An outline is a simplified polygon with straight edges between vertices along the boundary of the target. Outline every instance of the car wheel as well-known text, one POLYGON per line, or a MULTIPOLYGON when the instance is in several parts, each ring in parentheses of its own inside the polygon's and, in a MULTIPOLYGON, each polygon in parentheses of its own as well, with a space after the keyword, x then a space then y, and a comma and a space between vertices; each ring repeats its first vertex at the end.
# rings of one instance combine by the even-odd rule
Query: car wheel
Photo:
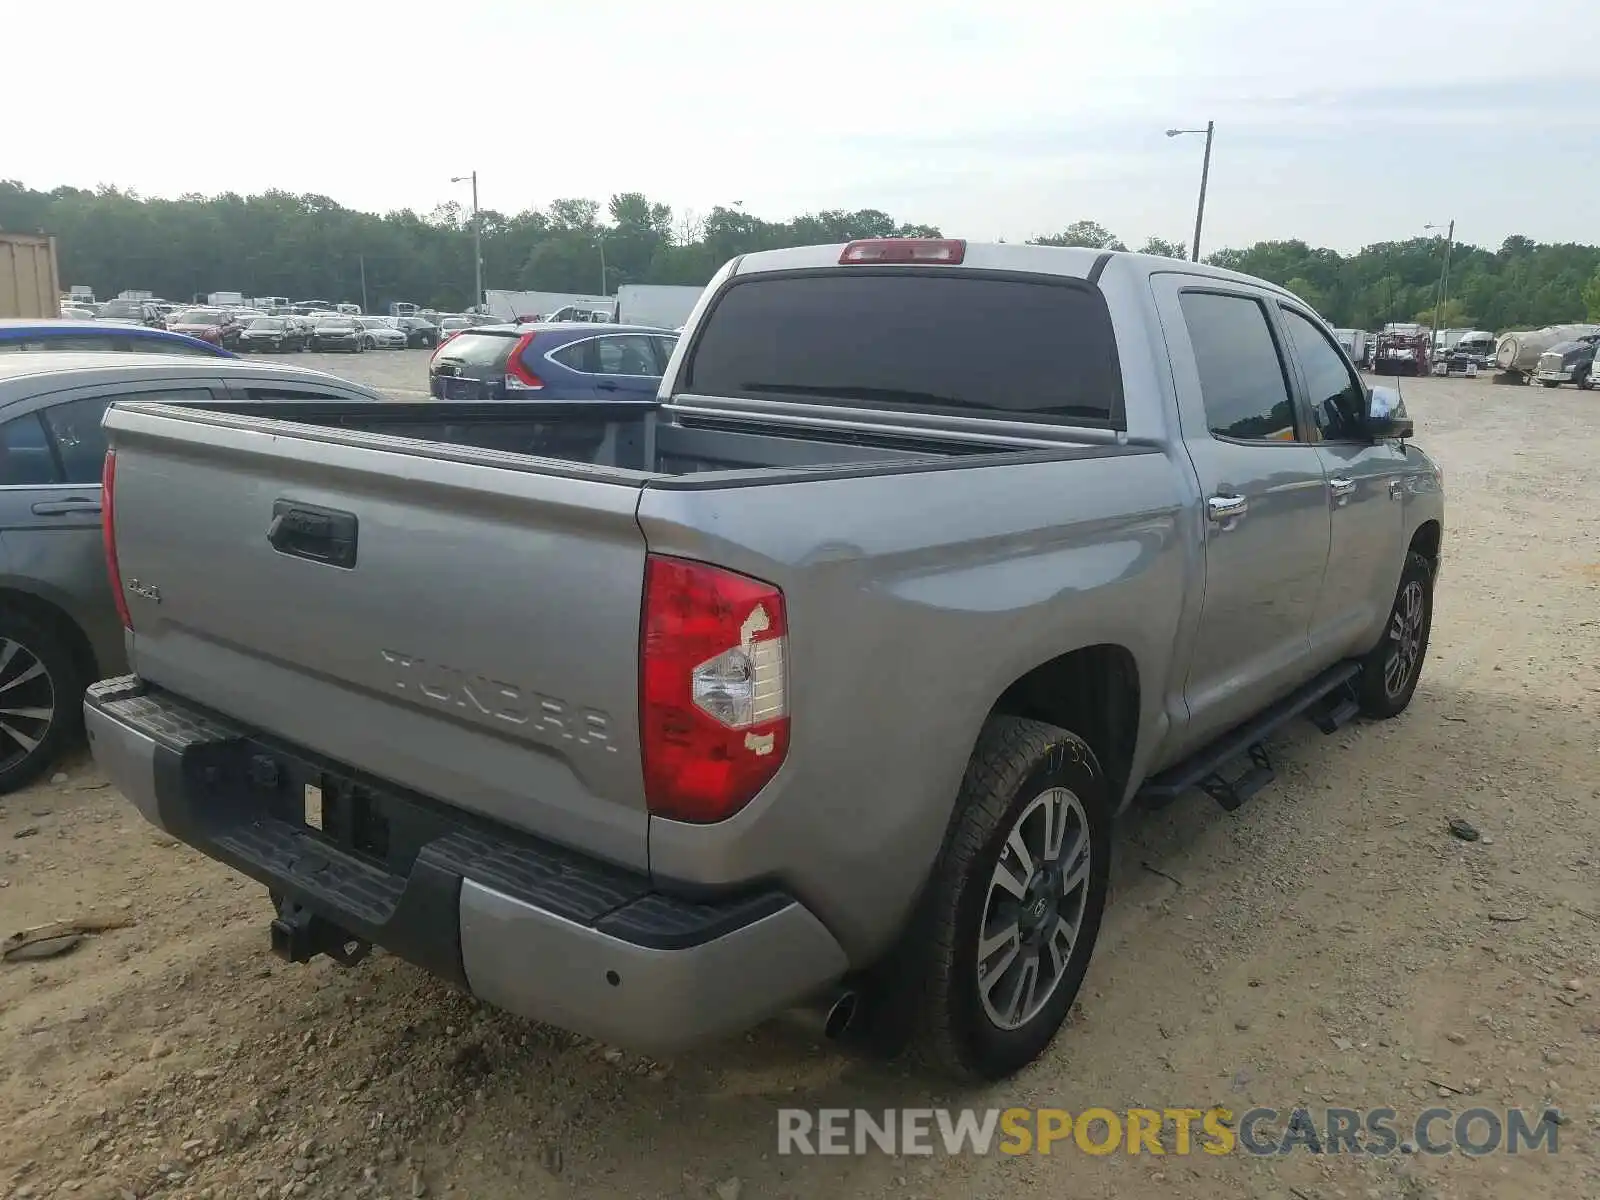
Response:
POLYGON ((1543 387, 1548 388, 1558 388, 1560 385, 1560 381, 1556 380, 1539 380, 1543 387))
POLYGON ((940 1073, 968 1080, 996 1080, 1013 1074, 1042 1054, 1067 1016, 1080 989, 1099 932, 1110 875, 1110 800, 1102 772, 1091 747, 1073 733, 1038 721, 999 715, 985 724, 963 779, 955 814, 918 913, 890 960, 888 988, 899 997, 875 1023, 904 1027, 920 1060, 940 1073))
POLYGON ((9 793, 31 782, 52 765, 63 747, 81 730, 83 694, 87 684, 69 646, 52 626, 20 612, 0 609, 0 710, 0 794, 9 793))
POLYGON ((1413 551, 1408 553, 1398 588, 1383 635, 1363 661, 1358 683, 1357 699, 1363 714, 1376 719, 1387 719, 1398 715, 1409 705, 1419 681, 1430 638, 1433 594, 1433 571, 1428 559, 1413 551))

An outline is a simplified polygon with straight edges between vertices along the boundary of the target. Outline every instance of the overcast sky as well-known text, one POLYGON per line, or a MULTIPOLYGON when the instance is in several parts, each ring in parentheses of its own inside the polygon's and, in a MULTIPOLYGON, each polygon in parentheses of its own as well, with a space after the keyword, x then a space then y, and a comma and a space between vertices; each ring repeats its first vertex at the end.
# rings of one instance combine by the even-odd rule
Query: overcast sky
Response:
POLYGON ((510 213, 561 198, 638 190, 682 213, 742 199, 746 211, 772 220, 822 208, 873 208, 975 239, 1021 239, 1091 217, 1133 244, 1152 234, 1186 241, 1191 230, 1204 138, 1165 138, 1165 129, 1217 123, 1205 248, 1293 236, 1345 251, 1456 219, 1459 238, 1491 247, 1513 232, 1544 241, 1600 241, 1600 24, 1581 0, 1477 0, 1397 5, 1390 0, 1135 0, 1087 7, 1077 0, 950 4, 939 0, 817 0, 801 5, 715 0, 401 0, 282 4, 229 0, 195 6, 76 0, 28 8, 26 44, 58 52, 7 55, 5 94, 51 100, 5 138, 0 174, 36 187, 112 183, 152 195, 282 189, 325 194, 352 208, 427 210, 468 192, 449 177, 478 169, 482 205, 510 213))

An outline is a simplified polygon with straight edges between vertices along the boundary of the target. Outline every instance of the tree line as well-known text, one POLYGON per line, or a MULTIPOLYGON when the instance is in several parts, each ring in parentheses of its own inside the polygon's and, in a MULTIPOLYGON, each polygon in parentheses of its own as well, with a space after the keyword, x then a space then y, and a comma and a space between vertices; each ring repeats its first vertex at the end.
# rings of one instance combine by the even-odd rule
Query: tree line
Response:
MULTIPOLYGON (((474 241, 471 214, 453 202, 425 214, 399 209, 381 215, 344 208, 326 196, 282 192, 148 199, 119 188, 33 190, 16 181, 0 181, 0 230, 51 233, 58 238, 62 284, 88 284, 103 298, 134 287, 177 301, 216 290, 334 300, 363 298, 372 311, 402 299, 452 311, 471 304, 474 241)), ((479 212, 485 287, 610 294, 623 283, 702 284, 729 258, 757 250, 885 236, 940 236, 934 226, 900 223, 882 210, 826 211, 770 222, 734 206, 716 206, 707 214, 678 213, 640 193, 620 193, 605 203, 568 198, 512 215, 486 209, 479 212)), ((1388 321, 1433 321, 1446 249, 1437 237, 1375 243, 1347 256, 1294 239, 1218 250, 1205 261, 1278 282, 1300 295, 1338 327, 1375 328, 1388 321)), ((1512 235, 1495 250, 1458 242, 1450 254, 1448 301, 1440 310, 1441 326, 1501 329, 1600 319, 1600 246, 1542 243, 1512 235)), ((1030 240, 1039 244, 1125 249, 1129 246, 1099 222, 1083 220, 1030 240)), ((1134 248, 1176 258, 1188 257, 1181 241, 1152 238, 1134 248)))

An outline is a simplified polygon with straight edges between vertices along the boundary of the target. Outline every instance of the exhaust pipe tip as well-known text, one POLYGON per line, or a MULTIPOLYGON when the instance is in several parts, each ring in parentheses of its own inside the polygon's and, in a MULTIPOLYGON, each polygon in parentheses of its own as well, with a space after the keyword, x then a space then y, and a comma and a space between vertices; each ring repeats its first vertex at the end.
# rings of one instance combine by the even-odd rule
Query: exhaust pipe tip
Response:
POLYGON ((858 994, 850 989, 840 993, 829 1007, 824 1018, 823 1029, 824 1036, 832 1041, 844 1035, 852 1026, 857 1014, 859 1003, 858 994))

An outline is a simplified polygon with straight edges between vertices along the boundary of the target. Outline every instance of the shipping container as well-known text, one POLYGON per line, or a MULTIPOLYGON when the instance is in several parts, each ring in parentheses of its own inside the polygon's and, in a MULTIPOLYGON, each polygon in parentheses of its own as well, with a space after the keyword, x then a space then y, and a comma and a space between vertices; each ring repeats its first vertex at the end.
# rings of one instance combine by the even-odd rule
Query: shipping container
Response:
POLYGON ((60 314, 60 289, 55 238, 43 235, 0 232, 0 317, 23 318, 58 318, 60 314))

